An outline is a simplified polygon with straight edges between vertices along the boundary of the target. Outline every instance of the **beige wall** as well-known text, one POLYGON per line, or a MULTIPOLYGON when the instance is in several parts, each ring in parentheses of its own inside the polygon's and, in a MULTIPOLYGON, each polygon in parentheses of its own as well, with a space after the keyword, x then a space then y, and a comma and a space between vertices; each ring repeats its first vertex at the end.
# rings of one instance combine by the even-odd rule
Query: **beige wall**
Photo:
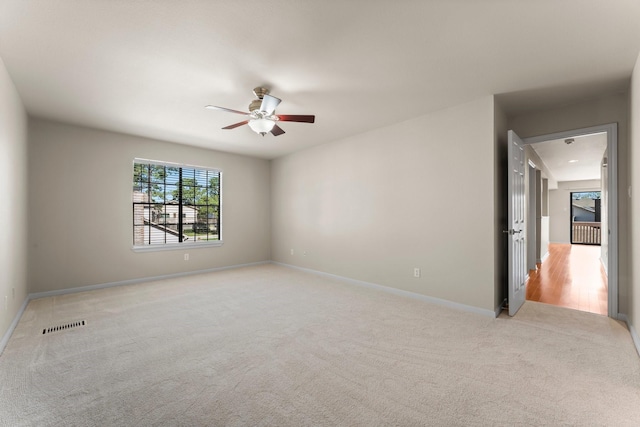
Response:
POLYGON ((299 152, 273 161, 272 174, 272 259, 276 261, 426 295, 492 311, 495 306, 496 273, 494 247, 495 197, 494 106, 493 97, 486 97, 463 105, 429 114, 412 120, 299 152), (422 278, 413 278, 414 267, 422 268, 422 278))
MULTIPOLYGON (((536 166, 535 171, 530 167, 525 168, 525 189, 527 204, 532 198, 528 184, 530 181, 530 173, 535 172, 536 176, 536 193, 535 198, 538 204, 535 206, 536 216, 534 219, 536 223, 536 232, 533 243, 529 241, 528 248, 535 248, 535 254, 528 253, 529 263, 530 269, 536 269, 536 263, 541 262, 546 256, 548 252, 549 236, 549 188, 556 189, 558 184, 546 165, 534 150, 531 145, 525 145, 525 158, 527 162, 532 161, 536 166)), ((527 217, 526 221, 529 222, 529 209, 526 209, 527 217)), ((531 238, 527 234, 527 239, 531 238)))
POLYGON ((270 260, 270 165, 269 161, 125 135, 32 119, 29 125, 29 225, 30 292, 42 292, 263 261, 270 260), (132 251, 132 162, 135 157, 223 169, 222 220, 223 246, 204 248, 138 253, 132 251), (184 254, 188 251, 191 260, 184 262, 184 254))
POLYGON ((1 59, 0 60, 0 193, 3 197, 0 205, 0 341, 2 340, 26 298, 28 292, 27 279, 27 181, 27 117, 22 103, 1 59))
POLYGON ((551 243, 571 243, 570 232, 571 225, 570 214, 571 210, 570 193, 577 191, 600 191, 601 187, 601 180, 586 180, 584 181, 573 181, 559 182, 557 189, 549 191, 549 239, 551 243))
POLYGON ((509 119, 509 127, 517 132, 523 138, 611 123, 618 122, 618 163, 619 215, 618 221, 619 233, 619 313, 627 313, 628 293, 630 289, 630 259, 629 255, 631 241, 629 231, 631 217, 629 213, 630 204, 627 195, 627 189, 629 185, 630 167, 629 114, 629 105, 628 94, 618 94, 563 107, 544 111, 520 115, 509 119))
MULTIPOLYGON (((631 154, 630 158, 631 168, 631 188, 632 194, 630 210, 631 226, 629 232, 632 236, 631 255, 631 270, 630 275, 632 279, 630 288, 627 295, 628 299, 628 314, 630 322, 637 332, 640 328, 640 56, 639 56, 634 69, 632 78, 630 102, 631 102, 631 109, 630 113, 631 119, 630 125, 631 131, 631 154)), ((621 197, 626 196, 626 187, 621 187, 621 197)))

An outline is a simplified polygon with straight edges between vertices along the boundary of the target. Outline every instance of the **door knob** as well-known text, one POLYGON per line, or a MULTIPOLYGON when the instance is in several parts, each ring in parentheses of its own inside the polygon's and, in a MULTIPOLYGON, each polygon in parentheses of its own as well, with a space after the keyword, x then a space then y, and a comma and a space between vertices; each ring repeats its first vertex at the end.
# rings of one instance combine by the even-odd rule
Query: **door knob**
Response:
POLYGON ((524 230, 518 230, 510 229, 508 230, 503 230, 503 233, 511 235, 520 233, 524 230))

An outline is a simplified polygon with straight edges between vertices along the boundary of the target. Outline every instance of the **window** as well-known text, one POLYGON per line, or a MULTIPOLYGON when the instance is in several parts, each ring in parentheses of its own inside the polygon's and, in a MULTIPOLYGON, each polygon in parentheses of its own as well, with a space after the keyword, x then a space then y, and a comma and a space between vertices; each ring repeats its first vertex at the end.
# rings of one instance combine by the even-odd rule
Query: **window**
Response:
POLYGON ((584 244, 601 245, 601 191, 584 191, 582 192, 570 192, 571 214, 571 244, 584 244))
POLYGON ((135 159, 133 174, 133 249, 170 248, 181 247, 185 245, 218 245, 222 243, 220 228, 221 171, 215 169, 137 159, 135 159))

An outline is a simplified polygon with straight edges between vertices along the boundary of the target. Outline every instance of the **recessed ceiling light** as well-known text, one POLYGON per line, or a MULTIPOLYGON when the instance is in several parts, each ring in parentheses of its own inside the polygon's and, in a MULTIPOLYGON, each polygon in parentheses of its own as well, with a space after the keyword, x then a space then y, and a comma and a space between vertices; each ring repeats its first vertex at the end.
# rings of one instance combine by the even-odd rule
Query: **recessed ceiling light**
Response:
POLYGON ((570 160, 567 162, 571 163, 575 163, 579 161, 577 160, 570 160))

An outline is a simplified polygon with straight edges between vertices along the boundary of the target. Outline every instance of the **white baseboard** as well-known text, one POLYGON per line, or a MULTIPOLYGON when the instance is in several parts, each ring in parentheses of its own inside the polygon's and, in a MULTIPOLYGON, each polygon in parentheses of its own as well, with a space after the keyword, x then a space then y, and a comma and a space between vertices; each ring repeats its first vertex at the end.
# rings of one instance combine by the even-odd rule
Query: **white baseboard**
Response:
POLYGON ((258 262, 200 270, 157 276, 113 282, 64 289, 52 291, 33 293, 28 294, 9 328, 0 341, 0 355, 1 355, 26 308, 29 301, 36 299, 69 294, 107 288, 111 287, 129 285, 152 281, 193 275, 213 272, 265 264, 271 263, 268 261, 258 262))
POLYGON ((502 307, 497 308, 495 311, 476 307, 454 302, 438 298, 403 290, 382 285, 350 278, 333 274, 288 264, 272 261, 273 264, 322 276, 343 281, 360 286, 378 290, 427 302, 446 307, 491 317, 497 317, 500 313, 502 307))
POLYGON ((599 259, 604 270, 606 275, 608 276, 608 266, 606 262, 600 257, 599 259))
POLYGON ((27 296, 24 301, 14 318, 14 319, 6 332, 0 341, 0 355, 2 354, 12 334, 16 327, 30 300, 29 296, 27 296))
POLYGON ((548 258, 549 254, 548 250, 542 257, 540 261, 539 261, 541 264, 548 258))
POLYGON ((631 324, 626 314, 619 313, 618 316, 618 320, 625 322, 628 328, 638 355, 640 356, 640 337, 634 326, 631 324))
POLYGON ((84 286, 29 294, 29 299, 35 299, 81 292, 113 287, 166 279, 188 276, 193 275, 213 272, 245 267, 270 263, 270 261, 263 261, 258 262, 206 269, 184 272, 158 276, 145 277, 141 278, 84 286))
MULTIPOLYGON (((374 289, 431 303, 438 305, 491 317, 497 317, 504 306, 504 302, 493 311, 412 292, 377 284, 354 279, 310 269, 273 261, 263 261, 257 262, 186 272, 106 283, 59 290, 35 293, 29 294, 18 311, 9 328, 0 341, 0 355, 1 355, 26 308, 30 300, 41 298, 75 293, 118 286, 128 285, 145 282, 193 275, 266 264, 270 263, 331 278, 345 281, 349 283, 374 289)), ((637 351, 640 356, 640 337, 633 325, 629 323, 628 317, 624 314, 619 314, 618 319, 626 323, 637 351)))

